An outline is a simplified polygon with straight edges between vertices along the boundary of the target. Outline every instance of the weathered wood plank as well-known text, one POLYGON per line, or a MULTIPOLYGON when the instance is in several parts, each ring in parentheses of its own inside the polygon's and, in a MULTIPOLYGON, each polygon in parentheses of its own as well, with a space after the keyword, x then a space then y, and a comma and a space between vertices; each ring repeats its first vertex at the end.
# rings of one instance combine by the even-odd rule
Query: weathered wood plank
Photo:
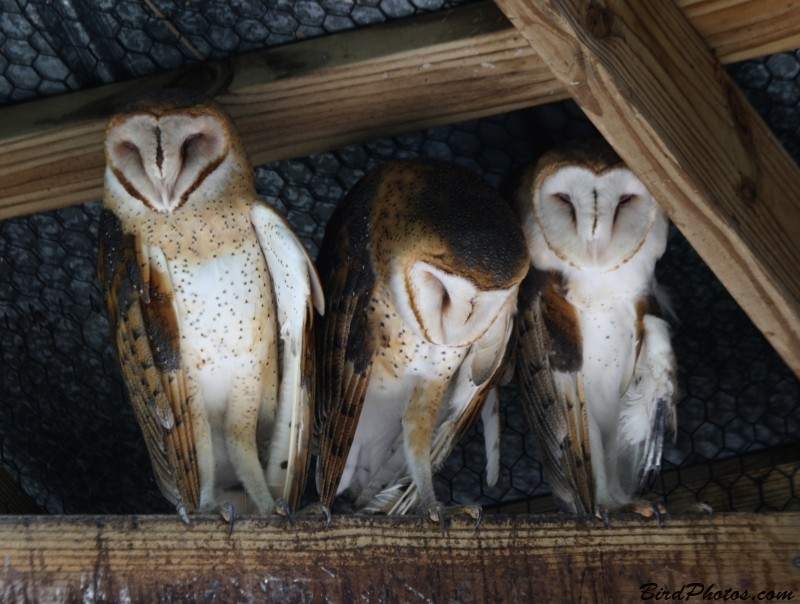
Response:
POLYGON ((149 78, 120 83, 0 110, 0 167, 0 218, 96 199, 102 195, 103 143, 105 123, 115 108, 138 92, 160 87, 191 86, 216 97, 234 116, 255 165, 308 154, 385 136, 531 105, 539 95, 547 99, 566 98, 552 75, 494 5, 490 2, 450 11, 334 35, 149 78))
POLYGON ((681 231, 794 372, 800 376, 800 170, 739 91, 672 0, 620 0, 615 2, 582 0, 497 0, 499 5, 620 155, 645 183, 681 231))
POLYGON ((707 44, 713 49, 716 56, 724 63, 740 61, 800 47, 800 0, 788 0, 778 3, 764 3, 747 0, 676 0, 678 6, 707 44))
MULTIPOLYGON (((166 86, 193 86, 215 96, 235 115, 255 165, 332 149, 377 138, 567 98, 567 92, 491 1, 443 12, 308 41, 194 68, 0 109, 0 219, 100 198, 102 187, 102 142, 105 123, 116 107, 139 91, 166 86)), ((681 1, 725 61, 800 46, 800 19, 794 19, 797 1, 773 0, 719 0, 681 1)))
POLYGON ((792 563, 800 553, 800 513, 767 515, 736 515, 675 517, 659 530, 654 522, 631 518, 617 518, 611 531, 592 518, 513 516, 487 518, 476 534, 468 522, 453 521, 444 539, 432 523, 418 518, 336 517, 327 532, 319 521, 303 520, 291 527, 282 519, 241 519, 230 538, 221 519, 197 517, 188 529, 175 517, 60 517, 0 518, 0 541, 3 545, 3 564, 0 568, 0 602, 8 602, 184 602, 278 601, 283 602, 491 602, 495 601, 624 602, 640 600, 642 583, 655 583, 654 596, 662 588, 690 593, 699 582, 702 591, 748 590, 747 600, 761 592, 800 592, 800 572, 792 563))

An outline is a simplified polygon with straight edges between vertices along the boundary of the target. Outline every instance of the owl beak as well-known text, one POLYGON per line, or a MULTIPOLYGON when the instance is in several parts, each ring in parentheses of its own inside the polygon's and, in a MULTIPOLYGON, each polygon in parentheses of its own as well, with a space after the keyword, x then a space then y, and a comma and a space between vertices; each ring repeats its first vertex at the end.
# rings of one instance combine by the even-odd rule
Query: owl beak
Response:
POLYGON ((161 194, 162 203, 165 208, 170 208, 174 187, 174 183, 166 182, 165 178, 159 178, 159 190, 161 194))
POLYGON ((601 246, 601 242, 597 239, 590 239, 587 244, 587 250, 592 259, 593 262, 597 262, 602 255, 604 251, 603 247, 601 246))

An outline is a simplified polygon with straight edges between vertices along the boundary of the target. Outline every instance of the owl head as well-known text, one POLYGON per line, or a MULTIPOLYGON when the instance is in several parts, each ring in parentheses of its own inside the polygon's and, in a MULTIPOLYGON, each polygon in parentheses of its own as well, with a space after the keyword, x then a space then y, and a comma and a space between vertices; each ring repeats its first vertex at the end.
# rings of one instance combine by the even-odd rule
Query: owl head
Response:
POLYGON ((389 282, 393 300, 400 315, 416 334, 437 345, 465 347, 484 335, 503 310, 515 305, 518 288, 530 265, 523 234, 510 208, 487 181, 469 169, 450 162, 428 158, 410 158, 385 163, 366 179, 365 188, 371 191, 371 222, 377 265, 389 282))
POLYGON ((548 248, 560 259, 579 269, 602 272, 614 270, 630 260, 641 247, 657 220, 666 224, 665 215, 646 188, 606 142, 601 140, 571 141, 544 154, 532 170, 526 171, 517 187, 513 202, 529 242, 536 231, 540 232, 548 248))
POLYGON ((249 179, 252 187, 252 171, 240 138, 230 117, 219 104, 200 93, 189 89, 165 89, 144 93, 132 99, 110 120, 106 133, 107 180, 112 175, 129 194, 150 209, 160 213, 172 213, 185 204, 194 193, 199 193, 215 181, 223 182, 231 170, 236 169, 244 180, 249 179), (228 157, 235 161, 226 163, 228 157))

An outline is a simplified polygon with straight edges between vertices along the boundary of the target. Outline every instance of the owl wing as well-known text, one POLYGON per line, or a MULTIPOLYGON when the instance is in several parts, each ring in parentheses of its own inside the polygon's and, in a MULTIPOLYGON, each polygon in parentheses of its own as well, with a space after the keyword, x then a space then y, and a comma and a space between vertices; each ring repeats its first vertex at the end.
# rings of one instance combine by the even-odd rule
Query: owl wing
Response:
POLYGON ((277 212, 258 198, 252 203, 251 220, 266 260, 276 301, 278 329, 283 344, 280 348, 281 377, 275 421, 266 462, 267 483, 273 491, 279 491, 292 510, 298 507, 304 488, 310 458, 315 388, 315 355, 313 337, 313 308, 324 314, 324 298, 316 270, 304 246, 286 220, 277 212))
MULTIPOLYGON (((325 284, 327 317, 317 332, 317 351, 319 360, 318 383, 319 394, 315 428, 318 444, 317 486, 321 502, 332 507, 351 446, 369 382, 375 349, 375 344, 370 334, 368 307, 373 296, 376 282, 368 247, 363 244, 351 250, 352 240, 339 244, 335 259, 326 259, 325 265, 331 264, 325 284)), ((321 257, 327 250, 323 244, 321 257)))
POLYGON ((675 432, 677 425, 677 404, 679 397, 677 382, 677 364, 670 340, 668 324, 662 319, 655 298, 646 298, 639 301, 636 306, 637 315, 636 332, 637 349, 633 376, 623 395, 619 429, 619 455, 617 467, 621 487, 635 499, 651 491, 660 472, 664 437, 666 432, 675 432))
MULTIPOLYGON (((499 427, 498 416, 499 396, 497 390, 513 350, 514 326, 513 312, 503 312, 484 335, 472 345, 447 391, 441 405, 440 413, 446 413, 445 418, 436 430, 432 439, 431 464, 433 473, 438 472, 457 444, 475 425, 480 416, 484 422, 484 434, 487 458, 487 483, 491 486, 495 485, 499 472, 499 427)), ((370 482, 391 485, 377 494, 364 510, 371 511, 382 511, 392 514, 404 514, 415 511, 419 498, 417 489, 409 474, 402 447, 397 445, 395 455, 401 463, 386 463, 386 468, 396 467, 395 476, 387 476, 380 473, 370 482)))
POLYGON ((102 292, 107 304, 112 344, 133 409, 145 439, 158 484, 164 495, 179 507, 186 505, 189 511, 197 510, 199 503, 199 477, 186 378, 181 362, 179 323, 166 261, 161 250, 149 247, 133 235, 123 233, 121 222, 111 210, 104 209, 101 214, 99 233, 100 242, 98 272, 102 292))
POLYGON ((590 513, 594 511, 594 492, 585 401, 581 371, 582 349, 577 310, 562 297, 563 286, 559 272, 541 272, 531 265, 530 271, 520 287, 515 376, 540 458, 553 494, 561 509, 574 513, 590 513))

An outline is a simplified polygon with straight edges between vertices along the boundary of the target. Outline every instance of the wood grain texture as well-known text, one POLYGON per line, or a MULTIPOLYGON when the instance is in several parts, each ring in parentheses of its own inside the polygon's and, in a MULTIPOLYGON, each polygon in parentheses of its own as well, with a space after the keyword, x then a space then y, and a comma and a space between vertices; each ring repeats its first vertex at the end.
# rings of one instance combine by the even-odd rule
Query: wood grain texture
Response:
MULTIPOLYGON (((100 198, 104 160, 102 144, 106 120, 122 103, 138 92, 160 87, 183 86, 197 88, 215 97, 234 115, 255 165, 327 150, 379 138, 566 98, 567 91, 491 1, 312 40, 219 62, 0 109, 0 219, 100 198)), ((800 46, 800 19, 794 18, 797 2, 786 0, 681 0, 687 13, 724 62, 800 46)))
POLYGON ((453 520, 444 539, 433 524, 418 517, 336 517, 327 532, 320 521, 303 520, 290 527, 284 519, 240 519, 230 540, 222 520, 198 516, 188 528, 175 517, 0 517, 0 541, 3 545, 3 564, 0 568, 0 602, 226 602, 269 601, 292 602, 527 602, 629 602, 641 599, 641 584, 651 582, 674 591, 693 582, 724 592, 728 587, 755 595, 763 590, 800 592, 800 571, 792 563, 800 553, 800 514, 735 515, 675 517, 659 530, 654 522, 631 518, 617 519, 610 531, 593 518, 510 516, 487 518, 475 534, 470 522, 453 520))
POLYGON ((788 50, 800 47, 800 0, 786 0, 782 2, 752 2, 748 0, 676 0, 678 6, 694 27, 723 63, 743 61, 751 58, 788 50))
POLYGON ((673 0, 623 0, 615 1, 565 0, 501 0, 497 2, 613 147, 647 186, 666 212, 796 375, 800 375, 800 170, 733 83, 673 0))
POLYGON ((537 101, 566 98, 552 75, 491 2, 308 41, 183 70, 15 106, 0 111, 0 219, 99 198, 102 187, 104 126, 112 112, 136 93, 159 87, 194 87, 216 98, 234 116, 254 165, 295 157, 408 131, 524 107, 537 101))

